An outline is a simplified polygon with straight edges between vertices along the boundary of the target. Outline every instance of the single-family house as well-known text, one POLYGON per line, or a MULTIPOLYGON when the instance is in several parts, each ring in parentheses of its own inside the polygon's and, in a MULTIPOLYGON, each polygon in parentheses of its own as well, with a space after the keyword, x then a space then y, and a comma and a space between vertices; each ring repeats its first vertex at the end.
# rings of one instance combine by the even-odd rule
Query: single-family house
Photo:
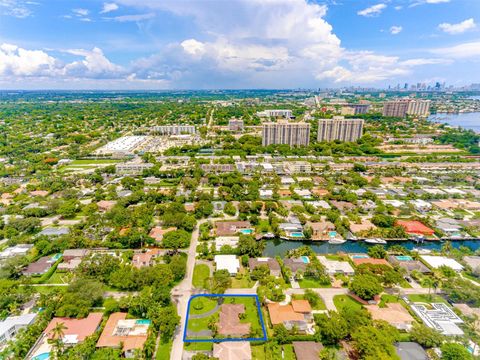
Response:
POLYGON ((312 310, 310 304, 307 300, 292 300, 291 304, 283 305, 274 302, 267 304, 270 320, 273 326, 282 324, 289 330, 293 329, 295 326, 300 332, 312 334, 313 332, 313 319, 312 310))
POLYGON ((127 313, 116 312, 111 314, 97 343, 96 347, 101 348, 105 347, 116 348, 121 348, 126 358, 133 358, 136 350, 142 350, 145 342, 148 336, 148 331, 150 324, 150 320, 138 319, 126 319, 127 313))
POLYGON ((260 257, 262 258, 250 258, 249 261, 249 266, 250 270, 252 270, 259 266, 260 266, 264 265, 268 267, 270 271, 270 275, 277 277, 281 277, 281 269, 280 265, 276 259, 272 258, 264 257, 260 257))
POLYGON ((235 255, 215 255, 214 260, 214 261, 216 265, 216 270, 227 270, 230 275, 236 275, 240 268, 240 263, 238 259, 235 255))

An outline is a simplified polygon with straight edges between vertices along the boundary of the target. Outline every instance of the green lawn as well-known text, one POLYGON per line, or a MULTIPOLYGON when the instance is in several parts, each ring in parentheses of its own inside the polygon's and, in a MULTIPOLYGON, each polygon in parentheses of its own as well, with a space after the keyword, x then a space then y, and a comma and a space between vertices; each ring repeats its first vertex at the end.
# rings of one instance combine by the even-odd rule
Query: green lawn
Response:
POLYGON ((298 281, 299 284, 301 288, 307 289, 308 288, 324 288, 331 287, 331 285, 325 285, 316 280, 316 279, 306 277, 298 281))
POLYGON ((72 274, 71 273, 55 271, 57 272, 53 273, 46 283, 49 284, 65 284, 69 283, 71 278, 72 278, 72 274))
MULTIPOLYGON (((321 297, 318 301, 318 302, 315 307, 311 304, 313 310, 327 310, 325 304, 322 299, 321 297)), ((302 294, 295 294, 291 297, 295 300, 304 300, 304 295, 302 294)))
POLYGON ((240 275, 234 277, 232 277, 232 288, 250 288, 254 285, 254 281, 251 280, 249 275, 247 271, 243 268, 239 273, 240 275))
POLYGON ((271 342, 267 344, 258 345, 254 345, 251 347, 252 353, 252 359, 259 360, 275 359, 292 360, 297 360, 293 349, 293 345, 289 344, 283 345, 275 345, 271 346, 271 342), (283 359, 282 356, 282 349, 283 351, 283 359))
POLYGON ((363 308, 362 304, 361 304, 349 296, 347 295, 336 295, 333 300, 334 304, 337 309, 337 311, 341 311, 339 310, 344 307, 349 307, 359 309, 363 308))
POLYGON ((66 291, 67 287, 65 286, 34 286, 36 287, 31 287, 33 288, 35 292, 42 294, 49 294, 55 291, 56 290, 62 292, 66 291))
POLYGON ((165 343, 160 342, 158 349, 157 348, 156 360, 163 360, 170 359, 170 354, 172 346, 172 341, 165 343))
POLYGON ((184 348, 188 351, 212 351, 213 349, 213 343, 211 342, 201 342, 197 343, 185 343, 184 348))
POLYGON ((76 165, 103 164, 113 164, 121 162, 121 160, 101 159, 82 159, 78 160, 75 160, 70 163, 72 165, 76 165))
MULTIPOLYGON (((249 323, 251 326, 251 331, 256 335, 253 337, 261 337, 263 334, 255 298, 251 297, 230 297, 226 297, 224 301, 225 304, 245 304, 245 318, 239 320, 244 323, 249 323)), ((217 302, 207 297, 198 297, 193 299, 190 306, 190 314, 200 314, 208 312, 215 308, 216 303, 217 302), (201 301, 204 306, 203 309, 199 310, 194 309, 195 304, 197 304, 201 301)), ((208 330, 208 325, 213 316, 218 318, 218 311, 207 317, 194 319, 190 317, 187 326, 188 330, 196 332, 204 330, 208 330)))
POLYGON ((448 302, 440 296, 439 295, 435 295, 432 289, 432 294, 428 295, 429 294, 416 294, 408 295, 409 300, 413 302, 432 303, 439 302, 448 304, 448 302))
POLYGON ((214 309, 217 304, 217 300, 210 297, 200 296, 202 297, 197 297, 190 301, 190 314, 201 314, 206 313, 214 309), (200 305, 204 306, 200 309, 195 309, 200 305))
POLYGON ((205 288, 205 283, 208 278, 209 278, 210 274, 210 268, 205 264, 199 264, 195 265, 194 270, 192 282, 193 282, 193 286, 197 288, 205 288))

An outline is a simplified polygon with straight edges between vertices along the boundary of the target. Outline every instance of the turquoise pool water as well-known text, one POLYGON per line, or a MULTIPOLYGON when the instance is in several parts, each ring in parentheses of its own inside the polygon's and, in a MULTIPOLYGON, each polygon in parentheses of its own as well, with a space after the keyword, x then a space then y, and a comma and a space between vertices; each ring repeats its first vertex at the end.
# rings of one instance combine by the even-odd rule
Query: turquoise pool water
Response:
POLYGON ((151 323, 151 321, 147 319, 138 319, 137 321, 136 319, 136 324, 141 325, 150 325, 151 323))
POLYGON ((293 232, 289 234, 291 238, 292 237, 295 238, 295 237, 298 238, 303 238, 304 236, 305 235, 301 232, 293 232))
POLYGON ((43 353, 38 355, 35 357, 31 359, 33 360, 46 360, 50 358, 49 353, 43 353))
POLYGON ((303 262, 308 264, 310 261, 308 257, 306 256, 301 256, 301 258, 303 262))
POLYGON ((253 233, 253 230, 251 229, 242 229, 238 231, 240 232, 240 233, 248 235, 253 233))
POLYGON ((354 255, 353 254, 352 259, 358 259, 369 258, 369 256, 367 255, 354 255))
POLYGON ((337 233, 336 231, 330 231, 329 234, 330 237, 336 237, 337 233))
POLYGON ((62 258, 62 254, 60 253, 58 253, 53 256, 52 257, 52 261, 56 262, 59 258, 60 259, 61 256, 62 258))
POLYGON ((399 256, 395 256, 395 258, 399 261, 411 261, 414 259, 410 256, 406 255, 403 255, 399 256))

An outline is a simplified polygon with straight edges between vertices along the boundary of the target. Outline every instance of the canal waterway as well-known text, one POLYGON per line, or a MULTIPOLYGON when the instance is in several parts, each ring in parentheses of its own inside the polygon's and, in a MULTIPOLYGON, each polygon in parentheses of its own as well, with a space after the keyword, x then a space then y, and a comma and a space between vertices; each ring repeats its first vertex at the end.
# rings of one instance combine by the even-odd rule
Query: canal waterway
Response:
MULTIPOLYGON (((266 246, 264 250, 264 256, 272 257, 279 256, 283 257, 288 251, 305 245, 309 246, 315 253, 322 254, 332 254, 340 252, 349 253, 367 253, 369 247, 374 246, 361 241, 348 241, 343 244, 330 244, 326 241, 291 241, 278 239, 266 241, 266 246)), ((420 244, 413 241, 390 241, 384 246, 388 249, 391 245, 401 245, 410 250, 416 248, 434 250, 440 250, 444 243, 441 241, 426 241, 420 244)), ((475 251, 480 248, 480 240, 470 240, 460 241, 456 240, 451 242, 453 248, 458 248, 461 246, 465 246, 475 251)))

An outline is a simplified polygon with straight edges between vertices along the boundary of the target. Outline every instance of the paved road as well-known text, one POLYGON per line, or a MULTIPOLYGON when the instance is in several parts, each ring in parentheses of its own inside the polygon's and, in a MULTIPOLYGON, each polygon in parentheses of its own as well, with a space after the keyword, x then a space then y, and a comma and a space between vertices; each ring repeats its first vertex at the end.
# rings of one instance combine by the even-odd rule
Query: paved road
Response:
POLYGON ((180 316, 180 324, 175 334, 171 352, 171 360, 177 360, 182 359, 183 349, 183 335, 185 327, 187 305, 193 289, 192 283, 196 254, 196 250, 198 243, 200 225, 206 222, 208 220, 200 220, 192 233, 192 237, 188 253, 187 268, 185 277, 172 291, 172 296, 177 305, 177 311, 180 316))

